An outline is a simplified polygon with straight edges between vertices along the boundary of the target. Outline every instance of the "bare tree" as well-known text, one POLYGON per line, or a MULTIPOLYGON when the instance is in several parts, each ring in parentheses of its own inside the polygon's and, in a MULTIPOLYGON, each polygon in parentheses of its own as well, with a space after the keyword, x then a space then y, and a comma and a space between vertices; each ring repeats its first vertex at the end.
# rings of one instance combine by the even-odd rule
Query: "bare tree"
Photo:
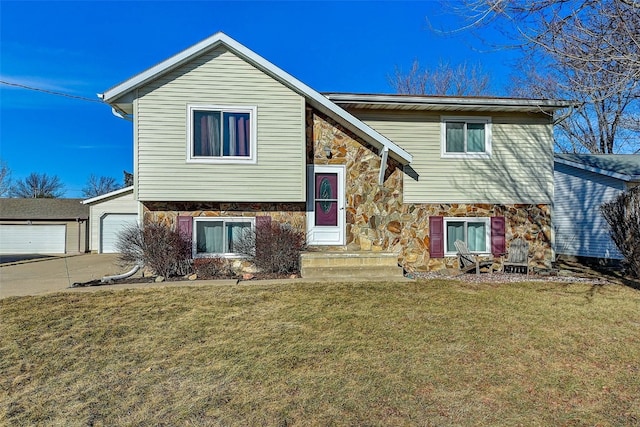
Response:
POLYGON ((4 161, 0 160, 0 197, 5 197, 9 194, 11 186, 11 171, 7 164, 4 161))
POLYGON ((123 171, 124 181, 124 187, 128 187, 133 185, 133 174, 126 171, 123 171))
POLYGON ((506 38, 522 49, 529 72, 537 63, 538 74, 524 73, 517 90, 537 93, 541 97, 560 97, 576 100, 580 106, 560 128, 559 147, 565 151, 587 151, 597 153, 613 153, 623 151, 638 151, 640 134, 639 105, 640 93, 638 85, 640 80, 640 2, 632 0, 463 0, 450 7, 466 20, 461 28, 478 30, 486 26, 502 31, 506 38), (547 76, 540 78, 540 72, 543 68, 547 76))
POLYGON ((435 69, 422 68, 416 59, 409 72, 405 73, 397 66, 394 74, 388 78, 390 84, 398 94, 429 95, 474 96, 487 95, 490 91, 490 76, 483 71, 480 65, 469 66, 466 62, 454 67, 442 62, 435 69))
POLYGON ((610 236, 617 247, 624 257, 626 266, 633 277, 640 278, 640 246, 637 244, 640 239, 640 187, 635 187, 619 195, 616 199, 605 203, 600 207, 601 213, 610 227, 610 236))
POLYGON ((615 80, 627 78, 613 74, 593 74, 583 68, 571 68, 554 64, 547 64, 544 73, 526 64, 521 65, 522 71, 513 78, 512 95, 537 98, 570 99, 576 101, 576 107, 562 120, 557 121, 555 129, 556 133, 555 138, 556 150, 563 152, 585 152, 610 154, 618 152, 632 152, 638 149, 639 130, 637 116, 639 99, 632 89, 637 82, 627 80, 627 88, 618 92, 604 94, 611 86, 623 84, 615 80))
POLYGON ((10 193, 12 197, 25 198, 58 198, 64 196, 64 186, 61 182, 58 176, 50 176, 45 173, 41 174, 36 173, 32 173, 24 179, 16 182, 11 188, 10 193))
POLYGON ((88 179, 87 182, 83 188, 82 191, 84 197, 89 198, 96 197, 116 190, 122 187, 116 182, 116 179, 112 177, 102 176, 98 177, 92 174, 88 179))

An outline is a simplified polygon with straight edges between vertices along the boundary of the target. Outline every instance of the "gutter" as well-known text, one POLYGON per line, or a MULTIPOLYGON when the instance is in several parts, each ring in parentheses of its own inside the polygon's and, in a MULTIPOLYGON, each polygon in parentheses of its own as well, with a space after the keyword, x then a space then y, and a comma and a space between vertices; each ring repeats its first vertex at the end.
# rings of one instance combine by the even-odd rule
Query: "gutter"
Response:
MULTIPOLYGON (((119 108, 116 106, 109 104, 112 108, 111 109, 113 115, 121 119, 131 122, 133 122, 133 115, 128 114, 123 110, 119 108)), ((100 93, 96 94, 98 98, 104 102, 105 95, 103 93, 100 93)))

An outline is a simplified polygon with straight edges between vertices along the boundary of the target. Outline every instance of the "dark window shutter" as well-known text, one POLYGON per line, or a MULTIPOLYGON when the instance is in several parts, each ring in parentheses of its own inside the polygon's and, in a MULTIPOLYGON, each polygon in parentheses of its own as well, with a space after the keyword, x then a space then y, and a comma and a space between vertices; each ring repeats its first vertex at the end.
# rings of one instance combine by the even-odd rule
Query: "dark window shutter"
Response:
POLYGON ((506 252, 505 225, 505 217, 491 217, 491 251, 494 256, 500 256, 506 252))
POLYGON ((177 229, 181 236, 188 239, 192 239, 193 218, 190 216, 177 216, 177 229))
POLYGON ((261 231, 270 229, 272 220, 271 216, 265 215, 267 216, 256 216, 256 229, 261 231))
POLYGON ((442 216, 429 216, 430 240, 429 249, 431 258, 444 258, 444 221, 442 216))

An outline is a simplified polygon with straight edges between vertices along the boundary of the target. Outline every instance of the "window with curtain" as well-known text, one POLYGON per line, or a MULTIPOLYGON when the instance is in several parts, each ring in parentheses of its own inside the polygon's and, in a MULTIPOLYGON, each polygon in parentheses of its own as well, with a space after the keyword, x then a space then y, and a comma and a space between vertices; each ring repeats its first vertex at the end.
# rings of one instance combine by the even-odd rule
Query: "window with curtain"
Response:
POLYGON ((464 241, 471 252, 480 253, 487 253, 491 251, 490 245, 490 218, 444 218, 445 225, 444 229, 445 233, 446 251, 446 255, 454 255, 457 251, 454 244, 456 240, 460 240, 464 241))
POLYGON ((245 218, 194 218, 195 227, 194 240, 195 251, 197 256, 218 255, 233 255, 237 254, 236 245, 247 233, 253 229, 253 221, 245 218))
POLYGON ((442 153, 444 157, 477 156, 485 157, 490 154, 490 118, 443 118, 443 148, 442 153))
POLYGON ((189 160, 194 161, 251 161, 255 159, 255 107, 189 106, 190 127, 189 138, 189 160))

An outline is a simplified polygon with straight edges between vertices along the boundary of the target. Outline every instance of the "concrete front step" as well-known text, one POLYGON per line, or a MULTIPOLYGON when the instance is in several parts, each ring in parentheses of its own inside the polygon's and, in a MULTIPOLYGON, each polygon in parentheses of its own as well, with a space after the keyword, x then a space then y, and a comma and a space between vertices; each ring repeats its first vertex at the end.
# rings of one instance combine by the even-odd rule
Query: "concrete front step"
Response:
POLYGON ((402 267, 398 266, 396 254, 387 252, 306 252, 301 254, 301 277, 309 279, 375 279, 399 279, 404 277, 402 267))

